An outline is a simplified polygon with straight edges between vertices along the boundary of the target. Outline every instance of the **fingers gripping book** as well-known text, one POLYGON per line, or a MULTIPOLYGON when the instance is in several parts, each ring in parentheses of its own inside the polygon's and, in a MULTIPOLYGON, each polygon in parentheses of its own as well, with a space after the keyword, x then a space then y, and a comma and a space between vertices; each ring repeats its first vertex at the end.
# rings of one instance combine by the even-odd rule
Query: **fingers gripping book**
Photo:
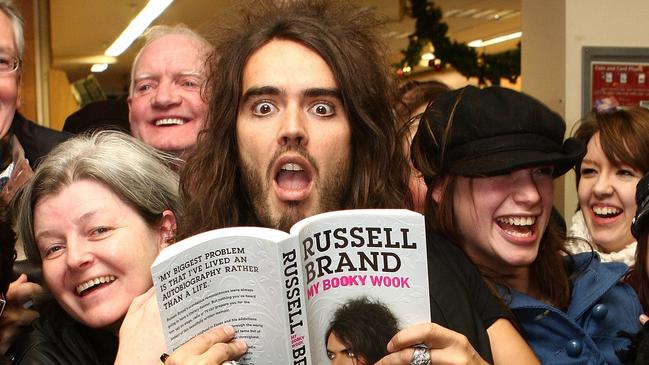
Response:
POLYGON ((193 337, 213 327, 223 324, 233 325, 239 337, 247 342, 249 349, 239 363, 253 365, 276 364, 329 364, 328 356, 335 356, 328 348, 332 340, 332 320, 347 303, 357 303, 359 298, 382 304, 397 318, 399 328, 430 321, 424 216, 408 210, 375 209, 338 211, 320 214, 298 221, 288 233, 271 229, 255 227, 237 227, 213 230, 190 237, 164 249, 153 264, 151 270, 168 350, 174 350, 193 337))

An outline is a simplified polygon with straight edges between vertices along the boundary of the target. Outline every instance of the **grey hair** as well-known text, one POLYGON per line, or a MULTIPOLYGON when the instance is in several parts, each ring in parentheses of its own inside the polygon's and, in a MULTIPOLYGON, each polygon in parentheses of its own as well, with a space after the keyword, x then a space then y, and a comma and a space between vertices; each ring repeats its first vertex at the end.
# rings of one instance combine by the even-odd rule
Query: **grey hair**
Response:
POLYGON ((195 39, 204 45, 209 52, 213 51, 213 47, 209 41, 204 37, 183 24, 177 24, 173 26, 165 25, 156 25, 149 28, 139 37, 144 40, 144 43, 136 55, 132 64, 131 70, 129 90, 129 95, 132 95, 134 90, 134 85, 135 69, 144 50, 152 43, 160 38, 170 35, 184 35, 195 39))
POLYGON ((33 229, 34 207, 44 197, 58 194, 63 188, 81 180, 91 180, 103 184, 137 212, 149 226, 154 227, 159 224, 163 211, 170 210, 178 216, 182 214, 182 205, 180 197, 178 176, 171 168, 171 164, 181 164, 180 160, 163 152, 158 151, 135 138, 124 133, 113 131, 102 131, 89 135, 79 135, 57 146, 39 165, 30 181, 24 188, 19 200, 14 207, 17 215, 17 228, 18 234, 24 245, 26 256, 30 262, 41 265, 41 258, 36 243, 33 229))
POLYGON ((24 32, 24 21, 22 16, 14 4, 12 0, 0 0, 0 10, 4 12, 11 22, 13 30, 14 36, 14 44, 16 48, 18 54, 16 55, 21 63, 23 59, 25 45, 24 32))

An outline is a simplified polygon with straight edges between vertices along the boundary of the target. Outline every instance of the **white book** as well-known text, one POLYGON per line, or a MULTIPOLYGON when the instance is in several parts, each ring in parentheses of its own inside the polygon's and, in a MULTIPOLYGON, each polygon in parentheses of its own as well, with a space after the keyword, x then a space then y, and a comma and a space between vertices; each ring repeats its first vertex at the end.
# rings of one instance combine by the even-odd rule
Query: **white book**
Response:
POLYGON ((328 364, 325 335, 334 311, 348 300, 364 296, 385 304, 398 319, 400 328, 423 322, 430 322, 425 227, 423 215, 407 210, 372 209, 328 212, 298 221, 288 233, 273 229, 254 227, 237 227, 213 230, 190 237, 164 249, 153 263, 151 270, 167 345, 172 351, 193 337, 217 325, 228 324, 235 328, 238 338, 244 339, 250 348, 239 363, 251 365, 278 364, 328 364))

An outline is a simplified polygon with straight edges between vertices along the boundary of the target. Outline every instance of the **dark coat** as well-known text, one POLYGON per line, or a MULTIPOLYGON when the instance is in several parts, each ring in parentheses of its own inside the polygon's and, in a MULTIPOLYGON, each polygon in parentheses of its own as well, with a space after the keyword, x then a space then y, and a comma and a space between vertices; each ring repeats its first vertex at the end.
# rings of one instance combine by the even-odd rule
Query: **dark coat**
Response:
POLYGON ((72 133, 62 132, 41 126, 23 117, 20 113, 16 112, 11 127, 12 132, 18 139, 32 168, 35 168, 39 161, 52 150, 55 146, 71 137, 72 133))
POLYGON ((13 365, 62 365, 73 364, 96 365, 106 365, 113 364, 117 353, 118 345, 118 337, 107 331, 90 328, 73 319, 62 309, 56 303, 52 302, 41 311, 41 317, 34 322, 32 331, 18 338, 7 352, 7 356, 14 359, 13 365))

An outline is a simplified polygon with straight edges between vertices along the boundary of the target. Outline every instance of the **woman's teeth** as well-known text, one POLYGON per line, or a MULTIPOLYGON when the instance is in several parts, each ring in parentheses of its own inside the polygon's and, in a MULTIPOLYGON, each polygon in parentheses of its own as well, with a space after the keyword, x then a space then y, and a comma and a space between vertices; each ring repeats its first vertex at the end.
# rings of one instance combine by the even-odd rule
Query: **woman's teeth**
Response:
POLYGON ((505 224, 519 226, 530 226, 534 224, 536 219, 536 217, 504 217, 502 218, 497 218, 497 221, 505 224))
POLYGON ((108 276, 103 276, 92 279, 85 282, 77 286, 76 289, 77 294, 79 295, 86 290, 91 288, 97 285, 114 281, 116 279, 115 277, 111 275, 106 275, 108 276))

